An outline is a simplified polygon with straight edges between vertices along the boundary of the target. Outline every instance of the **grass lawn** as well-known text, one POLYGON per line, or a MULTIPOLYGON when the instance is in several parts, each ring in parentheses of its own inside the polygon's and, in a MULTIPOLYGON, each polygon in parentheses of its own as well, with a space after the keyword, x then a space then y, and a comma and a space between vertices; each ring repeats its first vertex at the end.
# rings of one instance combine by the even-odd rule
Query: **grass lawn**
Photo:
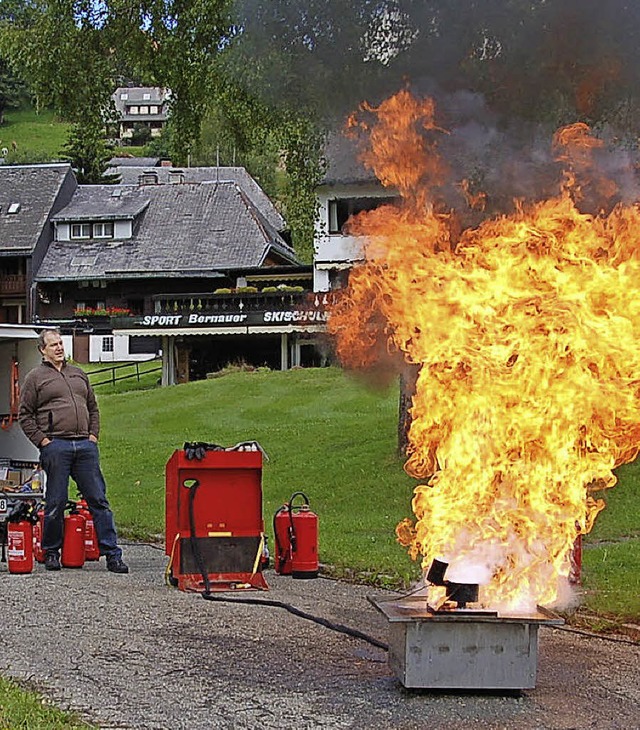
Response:
POLYGON ((14 682, 0 678, 0 730, 89 730, 93 727, 81 721, 77 715, 63 712, 45 702, 34 692, 25 690, 14 682))
POLYGON ((59 160, 61 151, 66 139, 69 126, 60 121, 51 110, 44 110, 39 113, 30 108, 25 109, 7 110, 4 123, 0 128, 0 147, 6 147, 9 151, 6 159, 8 163, 17 162, 41 162, 59 160), (15 152, 12 146, 13 141, 17 147, 15 152))
MULTIPOLYGON (((102 458, 110 494, 121 532, 138 539, 164 533, 164 467, 171 454, 186 441, 206 441, 228 446, 244 440, 258 440, 269 456, 263 470, 264 526, 273 544, 271 519, 275 510, 297 490, 305 492, 320 519, 321 562, 334 566, 338 574, 356 572, 365 579, 379 582, 410 581, 419 575, 418 567, 395 541, 394 527, 401 518, 411 516, 410 500, 416 482, 403 472, 403 461, 396 451, 398 400, 397 386, 377 391, 335 368, 274 372, 232 373, 221 378, 165 388, 117 394, 97 389, 103 416, 102 458)), ((593 532, 586 537, 583 561, 586 606, 593 610, 634 620, 640 619, 640 510, 635 499, 640 473, 640 462, 619 469, 620 483, 605 495, 608 506, 599 517, 593 532)))
POLYGON ((585 537, 583 556, 583 578, 585 590, 584 605, 595 612, 638 622, 640 618, 640 509, 637 498, 640 481, 640 458, 633 463, 622 466, 617 470, 618 484, 600 495, 605 499, 607 506, 598 517, 591 533, 585 537))
POLYGON ((98 363, 82 364, 81 367, 88 373, 91 384, 100 395, 129 392, 133 389, 140 390, 157 387, 160 383, 162 366, 160 358, 141 362, 121 363, 98 363))
POLYGON ((108 395, 97 389, 103 416, 102 458, 110 495, 121 529, 136 538, 164 532, 164 470, 168 458, 187 441, 213 442, 228 446, 244 440, 257 440, 270 457, 263 469, 264 520, 269 535, 272 515, 295 491, 304 491, 321 517, 322 561, 344 569, 399 575, 408 580, 416 568, 395 541, 394 525, 407 514, 414 482, 402 470, 402 460, 396 453, 397 392, 372 391, 349 379, 338 369, 314 369, 283 372, 232 373, 221 378, 148 391, 108 395), (370 509, 374 502, 380 509, 370 509))

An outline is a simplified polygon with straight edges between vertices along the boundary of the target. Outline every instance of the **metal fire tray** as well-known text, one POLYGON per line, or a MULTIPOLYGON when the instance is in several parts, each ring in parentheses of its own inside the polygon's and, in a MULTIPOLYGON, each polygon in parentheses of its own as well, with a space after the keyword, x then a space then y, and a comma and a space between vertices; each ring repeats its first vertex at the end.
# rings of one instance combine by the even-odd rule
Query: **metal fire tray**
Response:
POLYGON ((538 627, 542 625, 562 625, 563 619, 541 609, 527 614, 506 614, 474 608, 434 611, 428 607, 426 596, 412 596, 395 599, 369 597, 368 601, 388 619, 390 627, 388 663, 397 678, 406 688, 516 690, 534 688, 536 679, 538 627))

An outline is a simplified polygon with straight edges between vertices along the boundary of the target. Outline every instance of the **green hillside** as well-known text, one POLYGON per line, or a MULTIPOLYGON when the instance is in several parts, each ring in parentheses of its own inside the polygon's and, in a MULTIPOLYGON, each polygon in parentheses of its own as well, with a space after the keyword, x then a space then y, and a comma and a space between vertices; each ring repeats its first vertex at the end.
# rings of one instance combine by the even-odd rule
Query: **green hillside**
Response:
MULTIPOLYGON (((31 107, 26 107, 19 109, 10 109, 5 112, 5 121, 0 127, 0 151, 5 147, 8 153, 4 156, 7 164, 23 164, 47 162, 60 160, 63 147, 66 141, 70 125, 62 121, 50 110, 37 111, 31 107)), ((145 147, 138 147, 128 146, 122 150, 129 155, 141 156, 145 154, 145 147)))
POLYGON ((49 110, 38 112, 31 108, 26 108, 15 110, 7 110, 4 123, 0 128, 0 149, 5 148, 9 151, 5 158, 8 163, 31 163, 52 161, 60 159, 60 152, 65 142, 69 125, 57 119, 53 112, 49 110))

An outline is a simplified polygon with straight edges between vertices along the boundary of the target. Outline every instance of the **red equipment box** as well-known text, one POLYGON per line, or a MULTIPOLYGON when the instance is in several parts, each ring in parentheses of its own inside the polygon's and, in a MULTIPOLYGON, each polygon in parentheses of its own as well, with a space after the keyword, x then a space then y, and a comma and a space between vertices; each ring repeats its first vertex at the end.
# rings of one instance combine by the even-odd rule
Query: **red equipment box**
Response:
POLYGON ((166 536, 165 551, 170 558, 168 572, 171 581, 182 590, 209 591, 243 588, 268 589, 262 570, 262 556, 264 544, 264 527, 262 515, 262 493, 261 489, 262 451, 208 450, 201 459, 187 459, 185 450, 176 450, 166 464, 166 536))

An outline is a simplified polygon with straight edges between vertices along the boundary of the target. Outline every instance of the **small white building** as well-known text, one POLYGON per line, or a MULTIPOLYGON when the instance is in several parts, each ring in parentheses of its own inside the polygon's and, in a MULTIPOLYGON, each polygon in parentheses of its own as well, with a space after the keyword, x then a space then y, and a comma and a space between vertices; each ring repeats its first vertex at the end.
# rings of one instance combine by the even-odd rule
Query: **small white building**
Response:
POLYGON ((346 225, 351 216, 364 211, 368 211, 399 199, 396 191, 383 187, 372 172, 366 169, 358 159, 356 145, 342 135, 333 135, 328 141, 325 151, 327 171, 317 191, 318 204, 314 238, 314 291, 328 291, 341 288, 346 284, 349 271, 353 264, 364 259, 364 239, 349 233, 346 225))
POLYGON ((115 92, 112 97, 118 116, 118 135, 121 140, 131 143, 134 137, 136 128, 145 127, 152 138, 160 136, 168 119, 170 94, 169 90, 157 87, 119 87, 115 92))

